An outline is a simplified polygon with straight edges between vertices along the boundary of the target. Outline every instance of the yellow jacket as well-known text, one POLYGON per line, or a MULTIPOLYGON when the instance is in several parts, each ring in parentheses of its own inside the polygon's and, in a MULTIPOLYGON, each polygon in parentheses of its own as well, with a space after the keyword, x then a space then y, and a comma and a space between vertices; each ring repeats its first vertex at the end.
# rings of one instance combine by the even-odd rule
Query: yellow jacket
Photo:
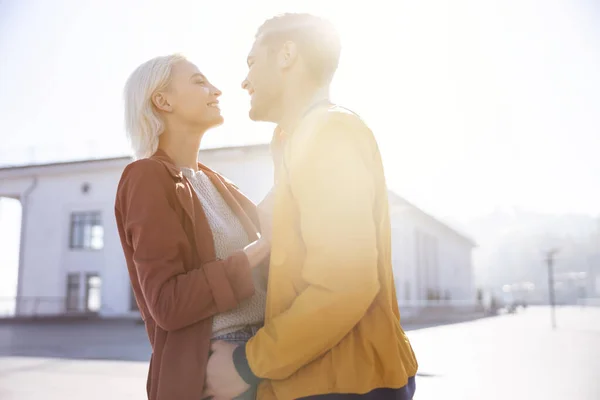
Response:
POLYGON ((266 379, 260 384, 258 398, 288 400, 311 395, 331 393, 365 393, 379 387, 398 388, 406 385, 409 377, 416 375, 417 362, 408 339, 401 327, 394 285, 391 258, 391 234, 388 205, 388 196, 380 154, 372 133, 357 115, 336 106, 323 106, 311 111, 289 137, 283 149, 282 164, 278 169, 273 220, 273 234, 265 322, 265 326, 246 345, 246 354, 249 366, 255 375, 266 379))

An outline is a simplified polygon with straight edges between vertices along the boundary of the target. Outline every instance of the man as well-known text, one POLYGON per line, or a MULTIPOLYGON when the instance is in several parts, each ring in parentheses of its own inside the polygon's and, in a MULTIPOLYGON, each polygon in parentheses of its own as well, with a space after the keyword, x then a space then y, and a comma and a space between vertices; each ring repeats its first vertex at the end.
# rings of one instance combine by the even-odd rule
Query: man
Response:
POLYGON ((214 343, 208 366, 206 395, 216 398, 233 398, 259 382, 258 399, 412 399, 415 389, 416 360, 409 342, 400 325, 391 264, 391 239, 387 192, 380 154, 372 133, 358 116, 328 101, 330 83, 338 65, 341 47, 338 35, 328 21, 306 14, 285 14, 266 21, 259 29, 248 59, 249 72, 242 85, 251 96, 251 120, 275 122, 279 126, 274 136, 276 183, 274 188, 268 297, 264 327, 244 346, 237 347, 226 343, 214 343))

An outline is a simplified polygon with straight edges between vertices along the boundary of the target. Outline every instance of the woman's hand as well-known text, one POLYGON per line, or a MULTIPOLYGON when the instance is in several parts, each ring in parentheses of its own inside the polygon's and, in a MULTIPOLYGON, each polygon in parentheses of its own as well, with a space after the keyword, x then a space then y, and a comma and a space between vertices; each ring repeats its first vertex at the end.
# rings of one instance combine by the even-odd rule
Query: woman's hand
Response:
POLYGON ((257 212, 261 230, 261 237, 244 248, 244 250, 249 260, 251 268, 254 268, 261 265, 270 253, 272 232, 272 220, 274 197, 274 190, 272 189, 257 207, 257 212))
POLYGON ((270 242, 272 237, 273 207, 274 209, 274 188, 272 188, 262 201, 258 204, 257 209, 261 230, 261 237, 270 242))
POLYGON ((261 266, 263 262, 268 256, 270 253, 270 242, 264 238, 261 237, 244 248, 244 251, 247 257, 251 268, 255 268, 261 266))

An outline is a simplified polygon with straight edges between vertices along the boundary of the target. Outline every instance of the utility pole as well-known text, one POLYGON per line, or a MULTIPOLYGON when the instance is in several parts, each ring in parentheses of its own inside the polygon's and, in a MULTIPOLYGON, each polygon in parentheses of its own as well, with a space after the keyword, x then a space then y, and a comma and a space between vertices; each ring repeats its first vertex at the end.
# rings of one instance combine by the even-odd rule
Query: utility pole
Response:
POLYGON ((555 303, 554 278, 554 268, 553 270, 554 258, 558 250, 556 249, 552 249, 546 252, 546 261, 548 269, 548 282, 549 298, 551 309, 551 320, 552 328, 556 329, 555 303))

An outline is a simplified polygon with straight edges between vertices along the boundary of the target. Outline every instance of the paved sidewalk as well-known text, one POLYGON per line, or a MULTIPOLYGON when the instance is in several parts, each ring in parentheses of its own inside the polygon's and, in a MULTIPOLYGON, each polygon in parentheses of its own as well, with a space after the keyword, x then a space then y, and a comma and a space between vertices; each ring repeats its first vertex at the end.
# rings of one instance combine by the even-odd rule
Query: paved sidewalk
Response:
MULTIPOLYGON (((420 363, 416 400, 438 399, 475 400, 595 400, 600 399, 600 308, 572 308, 559 309, 557 314, 558 330, 552 331, 549 326, 549 310, 545 308, 533 308, 519 314, 480 319, 463 323, 411 330, 406 327, 420 363)), ((102 321, 74 324, 0 324, 0 400, 106 400, 145 399, 145 386, 149 349, 143 326, 129 322, 102 321)))

